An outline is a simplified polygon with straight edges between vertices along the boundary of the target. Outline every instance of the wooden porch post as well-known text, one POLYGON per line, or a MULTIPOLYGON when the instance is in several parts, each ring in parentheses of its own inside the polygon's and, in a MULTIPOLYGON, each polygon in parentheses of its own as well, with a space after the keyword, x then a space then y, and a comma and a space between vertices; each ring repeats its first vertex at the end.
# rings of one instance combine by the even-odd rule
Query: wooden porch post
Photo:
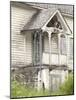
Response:
MULTIPOLYGON (((68 63, 69 53, 68 55, 69 51, 68 47, 69 43, 69 39, 67 34, 66 37, 66 60, 67 60, 66 64, 68 67, 68 63)), ((67 71, 67 79, 68 77, 68 69, 67 71)))
POLYGON ((33 47, 33 63, 35 66, 36 62, 35 58, 36 54, 36 37, 37 35, 35 31, 34 35, 33 39, 34 37, 34 41, 32 42, 34 42, 33 47))
POLYGON ((60 66, 60 32, 58 35, 58 62, 60 66))
POLYGON ((51 35, 54 31, 54 29, 52 28, 47 28, 47 27, 43 30, 46 31, 48 33, 49 43, 49 65, 51 65, 51 35))
POLYGON ((39 60, 40 58, 39 63, 39 68, 38 81, 38 89, 42 88, 42 31, 40 31, 42 30, 38 31, 39 37, 39 60))
MULTIPOLYGON (((42 61, 42 32, 40 30, 39 34, 40 38, 40 71, 41 73, 42 61)), ((40 72, 40 76, 41 78, 41 74, 40 72)))
POLYGON ((49 42, 49 65, 51 65, 51 32, 48 32, 49 42))
POLYGON ((66 37, 66 58, 67 56, 66 60, 67 58, 67 63, 66 63, 68 67, 68 54, 69 56, 68 52, 69 52, 68 48, 69 42, 68 43, 69 39, 67 34, 66 37))

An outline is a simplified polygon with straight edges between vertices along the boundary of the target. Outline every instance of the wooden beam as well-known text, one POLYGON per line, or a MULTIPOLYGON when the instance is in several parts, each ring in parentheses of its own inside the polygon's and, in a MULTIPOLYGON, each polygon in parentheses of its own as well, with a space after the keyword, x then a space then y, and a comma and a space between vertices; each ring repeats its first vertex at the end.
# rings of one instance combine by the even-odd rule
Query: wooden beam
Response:
POLYGON ((36 52, 36 35, 37 37, 36 30, 33 34, 33 65, 37 64, 36 63, 36 58, 35 60, 36 52))
POLYGON ((58 62, 60 66, 60 32, 58 35, 58 62))
POLYGON ((49 42, 49 66, 51 66, 51 32, 48 32, 49 42))
POLYGON ((39 45, 40 51, 40 78, 41 76, 42 71, 41 73, 42 61, 42 31, 40 31, 39 34, 39 38, 40 42, 39 40, 40 47, 39 45))

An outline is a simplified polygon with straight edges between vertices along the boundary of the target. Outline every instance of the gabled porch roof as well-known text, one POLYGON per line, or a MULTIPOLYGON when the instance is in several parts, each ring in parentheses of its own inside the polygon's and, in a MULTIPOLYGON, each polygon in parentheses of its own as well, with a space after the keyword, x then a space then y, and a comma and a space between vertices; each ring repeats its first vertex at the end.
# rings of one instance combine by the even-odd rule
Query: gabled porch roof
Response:
POLYGON ((27 30, 31 30, 42 29, 44 28, 47 23, 48 25, 48 23, 54 16, 54 15, 58 14, 60 18, 62 25, 66 28, 63 30, 67 30, 67 33, 72 33, 72 32, 68 25, 65 21, 62 15, 59 10, 58 10, 54 8, 51 9, 47 8, 49 9, 45 9, 39 10, 34 14, 30 20, 23 28, 22 32, 27 30))
POLYGON ((37 11, 37 13, 36 14, 32 16, 31 20, 24 26, 23 30, 29 30, 36 29, 40 29, 47 21, 52 15, 56 10, 57 9, 52 8, 54 9, 45 9, 37 11))

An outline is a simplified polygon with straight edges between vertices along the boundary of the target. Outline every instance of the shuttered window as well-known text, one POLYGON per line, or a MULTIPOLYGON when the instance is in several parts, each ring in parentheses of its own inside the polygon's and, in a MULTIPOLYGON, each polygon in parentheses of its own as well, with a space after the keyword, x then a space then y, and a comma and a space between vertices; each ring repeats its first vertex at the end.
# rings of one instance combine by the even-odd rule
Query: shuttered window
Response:
POLYGON ((66 39, 64 35, 61 35, 60 40, 60 50, 61 54, 66 54, 66 39))
POLYGON ((74 39, 70 38, 70 57, 72 60, 73 56, 73 40, 74 39))

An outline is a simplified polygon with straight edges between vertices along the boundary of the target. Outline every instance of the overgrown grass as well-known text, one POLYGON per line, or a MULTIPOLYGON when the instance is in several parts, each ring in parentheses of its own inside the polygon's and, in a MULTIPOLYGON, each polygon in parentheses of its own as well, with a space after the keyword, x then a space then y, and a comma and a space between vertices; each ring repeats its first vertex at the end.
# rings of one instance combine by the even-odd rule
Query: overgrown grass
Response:
POLYGON ((11 91, 11 97, 15 98, 18 97, 25 97, 23 96, 27 97, 38 96, 45 96, 50 95, 49 91, 47 90, 44 91, 42 90, 37 91, 37 89, 31 88, 28 87, 20 84, 16 81, 14 81, 12 82, 11 91))
POLYGON ((39 96, 47 96, 60 95, 69 95, 73 94, 73 90, 74 92, 73 87, 73 76, 71 75, 69 75, 68 79, 60 86, 59 90, 52 92, 51 92, 47 90, 43 91, 44 90, 37 91, 37 89, 27 87, 27 86, 22 85, 16 81, 13 81, 11 87, 11 96, 12 98, 21 97, 26 97, 39 96))
POLYGON ((71 74, 69 74, 68 79, 66 79, 64 83, 60 86, 59 90, 58 90, 54 92, 50 94, 52 95, 70 95, 74 94, 74 85, 73 81, 74 83, 73 79, 73 75, 71 74))

